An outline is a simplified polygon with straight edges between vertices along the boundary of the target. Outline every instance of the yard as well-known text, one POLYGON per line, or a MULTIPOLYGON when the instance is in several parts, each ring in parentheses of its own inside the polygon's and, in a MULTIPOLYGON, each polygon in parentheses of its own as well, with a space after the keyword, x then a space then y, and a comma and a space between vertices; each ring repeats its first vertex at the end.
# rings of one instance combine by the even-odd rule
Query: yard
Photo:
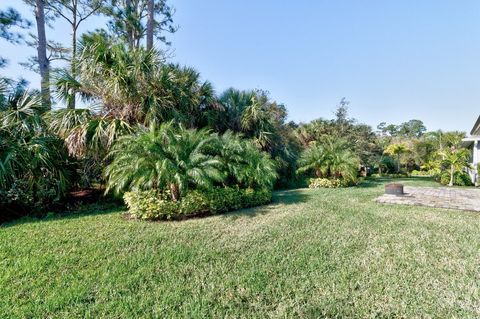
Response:
MULTIPOLYGON (((374 199, 383 192, 383 180, 371 180, 356 188, 278 191, 271 205, 212 217, 176 222, 148 222, 124 220, 121 209, 104 210, 93 206, 88 212, 41 220, 25 219, 0 227, 0 318, 56 318, 219 317, 405 317, 451 317, 464 318, 480 316, 480 217, 478 213, 420 207, 375 204, 374 199)), ((404 181, 406 185, 434 186, 428 179, 410 179, 404 181)))

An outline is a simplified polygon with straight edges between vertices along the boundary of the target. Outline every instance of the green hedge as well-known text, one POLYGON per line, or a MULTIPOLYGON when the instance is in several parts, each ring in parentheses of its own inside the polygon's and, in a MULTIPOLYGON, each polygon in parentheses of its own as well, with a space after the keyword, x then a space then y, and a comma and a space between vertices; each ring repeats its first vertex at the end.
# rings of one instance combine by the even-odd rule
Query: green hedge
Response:
POLYGON ((233 188, 214 188, 210 190, 194 191, 187 193, 179 202, 173 202, 157 191, 153 190, 129 192, 124 194, 124 199, 129 209, 131 216, 138 219, 151 220, 161 220, 180 219, 192 216, 217 214, 242 208, 252 207, 262 205, 271 202, 272 196, 272 192, 268 190, 239 189, 233 188))
POLYGON ((356 184, 356 182, 353 182, 340 179, 315 178, 311 178, 309 181, 309 188, 336 188, 352 186, 356 184))
POLYGON ((414 170, 409 174, 412 176, 428 177, 436 175, 435 174, 435 172, 430 170, 428 171, 418 170, 414 170))

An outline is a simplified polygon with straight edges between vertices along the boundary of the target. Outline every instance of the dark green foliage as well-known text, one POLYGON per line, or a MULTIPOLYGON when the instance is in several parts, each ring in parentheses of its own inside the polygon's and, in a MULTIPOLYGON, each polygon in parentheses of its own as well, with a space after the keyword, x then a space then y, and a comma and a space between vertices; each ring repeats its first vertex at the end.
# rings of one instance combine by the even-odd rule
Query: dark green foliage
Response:
POLYGON ((147 220, 161 220, 180 219, 193 216, 216 214, 238 209, 262 205, 270 202, 272 197, 272 192, 267 189, 253 190, 255 189, 224 188, 216 187, 211 189, 190 191, 179 201, 173 202, 163 193, 156 190, 129 192, 125 193, 124 198, 129 210, 130 215, 135 218, 147 220))
POLYGON ((40 97, 25 92, 17 99, 5 92, 9 97, 5 99, 6 103, 0 107, 0 204, 1 218, 8 218, 7 214, 16 216, 32 212, 41 212, 55 203, 61 200, 70 185, 74 170, 76 164, 69 157, 62 140, 56 136, 49 133, 41 115, 43 111, 40 105, 40 97))
MULTIPOLYGON (((109 19, 108 26, 112 38, 119 38, 130 47, 139 49, 147 32, 147 0, 142 0, 130 1, 130 7, 126 6, 128 2, 114 0, 112 1, 104 1, 104 5, 101 10, 104 15, 109 19)), ((155 0, 153 10, 154 17, 153 26, 153 32, 156 39, 168 45, 170 44, 164 33, 173 33, 179 28, 173 24, 173 16, 176 10, 165 0, 155 0)))
POLYGON ((336 118, 330 120, 322 119, 318 119, 306 124, 302 124, 295 130, 295 134, 302 147, 307 148, 314 142, 324 142, 325 139, 342 139, 348 144, 348 148, 358 157, 362 165, 373 167, 383 151, 382 147, 377 136, 370 126, 359 123, 354 119, 348 117, 348 102, 342 99, 336 111, 336 118))
POLYGON ((242 188, 255 188, 253 189, 266 188, 271 189, 277 177, 275 162, 270 157, 268 153, 260 151, 251 140, 242 138, 238 135, 234 134, 229 130, 219 138, 215 153, 222 163, 226 174, 223 184, 229 186, 239 186, 242 188))
POLYGON ((221 170, 222 162, 207 152, 216 144, 217 136, 205 130, 188 130, 172 122, 163 124, 157 129, 153 129, 149 132, 141 132, 137 135, 128 135, 118 141, 109 155, 113 159, 111 164, 106 168, 105 173, 107 180, 107 191, 111 190, 117 193, 134 190, 169 189, 173 200, 177 200, 192 187, 210 188, 214 182, 221 182, 225 177, 221 170))
POLYGON ((422 136, 426 132, 426 128, 424 124, 421 120, 413 119, 398 125, 390 124, 388 125, 384 122, 380 123, 377 127, 380 132, 384 135, 388 135, 394 137, 414 138, 418 138, 422 136))
MULTIPOLYGON (((468 173, 461 171, 456 171, 454 174, 453 185, 458 186, 472 186, 473 184, 471 178, 468 173)), ((450 177, 450 172, 446 171, 445 171, 440 175, 439 180, 439 182, 443 185, 448 185, 450 181, 451 175, 450 177)))

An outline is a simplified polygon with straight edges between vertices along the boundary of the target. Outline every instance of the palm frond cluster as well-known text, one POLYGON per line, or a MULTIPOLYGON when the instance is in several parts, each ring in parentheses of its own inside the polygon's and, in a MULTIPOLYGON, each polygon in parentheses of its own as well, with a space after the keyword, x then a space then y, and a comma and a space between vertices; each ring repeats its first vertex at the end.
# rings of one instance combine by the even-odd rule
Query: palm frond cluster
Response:
POLYGON ((158 128, 135 135, 126 135, 117 142, 110 153, 113 158, 112 163, 105 169, 105 174, 108 181, 107 189, 120 193, 128 191, 156 189, 169 191, 172 200, 177 201, 191 188, 199 188, 208 189, 215 185, 229 186, 233 185, 248 188, 271 188, 277 176, 274 163, 266 153, 260 151, 249 140, 244 140, 230 132, 220 136, 205 129, 200 130, 188 129, 173 122, 163 124, 158 128))
POLYGON ((44 112, 41 106, 41 98, 37 95, 31 94, 26 91, 18 95, 18 88, 3 84, 0 94, 0 158, 0 208, 5 212, 0 216, 1 220, 7 215, 12 214, 16 215, 26 209, 31 210, 36 207, 40 208, 58 201, 69 187, 73 171, 73 162, 68 155, 62 139, 50 132, 43 116, 44 112))

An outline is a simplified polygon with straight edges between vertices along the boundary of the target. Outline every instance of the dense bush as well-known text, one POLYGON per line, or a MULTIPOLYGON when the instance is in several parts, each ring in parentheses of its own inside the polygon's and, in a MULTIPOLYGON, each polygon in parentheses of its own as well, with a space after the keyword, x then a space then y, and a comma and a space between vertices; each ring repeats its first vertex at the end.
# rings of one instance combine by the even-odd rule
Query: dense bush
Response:
POLYGON ((242 189, 251 188, 255 189, 272 188, 277 176, 275 164, 267 153, 259 150, 252 142, 232 133, 227 133, 220 137, 207 130, 187 129, 180 125, 171 122, 162 124, 158 129, 121 138, 115 145, 110 153, 113 162, 105 168, 105 175, 107 179, 107 191, 111 190, 117 193, 129 191, 156 189, 168 189, 173 201, 179 200, 189 191, 197 189, 208 189, 214 186, 237 186, 242 189))
POLYGON ((346 187, 355 185, 355 182, 339 179, 315 178, 312 178, 309 182, 309 188, 333 188, 346 187))
POLYGON ((157 189, 169 189, 171 197, 174 201, 178 200, 189 188, 196 187, 206 188, 211 187, 214 182, 220 182, 224 180, 221 161, 214 156, 209 154, 209 150, 217 144, 217 137, 206 130, 200 130, 186 129, 172 122, 162 124, 159 128, 153 129, 149 132, 142 132, 137 135, 131 135, 121 138, 114 146, 110 154, 113 159, 111 164, 106 167, 105 174, 107 181, 107 191, 111 190, 117 193, 127 191, 157 189))
POLYGON ((418 170, 414 170, 409 174, 412 176, 434 176, 435 174, 434 172, 429 170, 429 171, 418 170))
POLYGON ((318 178, 312 178, 311 180, 310 178, 309 188, 337 188, 341 186, 340 180, 336 179, 318 178))
MULTIPOLYGON (((458 171, 454 173, 454 177, 453 184, 457 186, 472 186, 473 184, 470 177, 468 173, 462 171, 458 171)), ((450 181, 450 173, 445 171, 440 175, 439 182, 443 185, 448 185, 450 181)))
POLYGON ((70 186, 74 172, 75 164, 69 156, 62 140, 49 132, 42 117, 44 111, 41 106, 39 96, 25 92, 18 97, 12 93, 7 92, 2 96, 7 97, 5 105, 0 105, 0 221, 24 215, 32 212, 40 213, 60 201, 70 186))
POLYGON ((124 198, 132 217, 147 220, 161 220, 180 219, 191 216, 215 214, 244 208, 257 206, 271 202, 272 192, 266 189, 261 190, 228 188, 221 188, 219 187, 201 191, 197 190, 189 192, 179 201, 171 201, 166 194, 155 190, 139 191, 129 192, 125 193, 124 198))

